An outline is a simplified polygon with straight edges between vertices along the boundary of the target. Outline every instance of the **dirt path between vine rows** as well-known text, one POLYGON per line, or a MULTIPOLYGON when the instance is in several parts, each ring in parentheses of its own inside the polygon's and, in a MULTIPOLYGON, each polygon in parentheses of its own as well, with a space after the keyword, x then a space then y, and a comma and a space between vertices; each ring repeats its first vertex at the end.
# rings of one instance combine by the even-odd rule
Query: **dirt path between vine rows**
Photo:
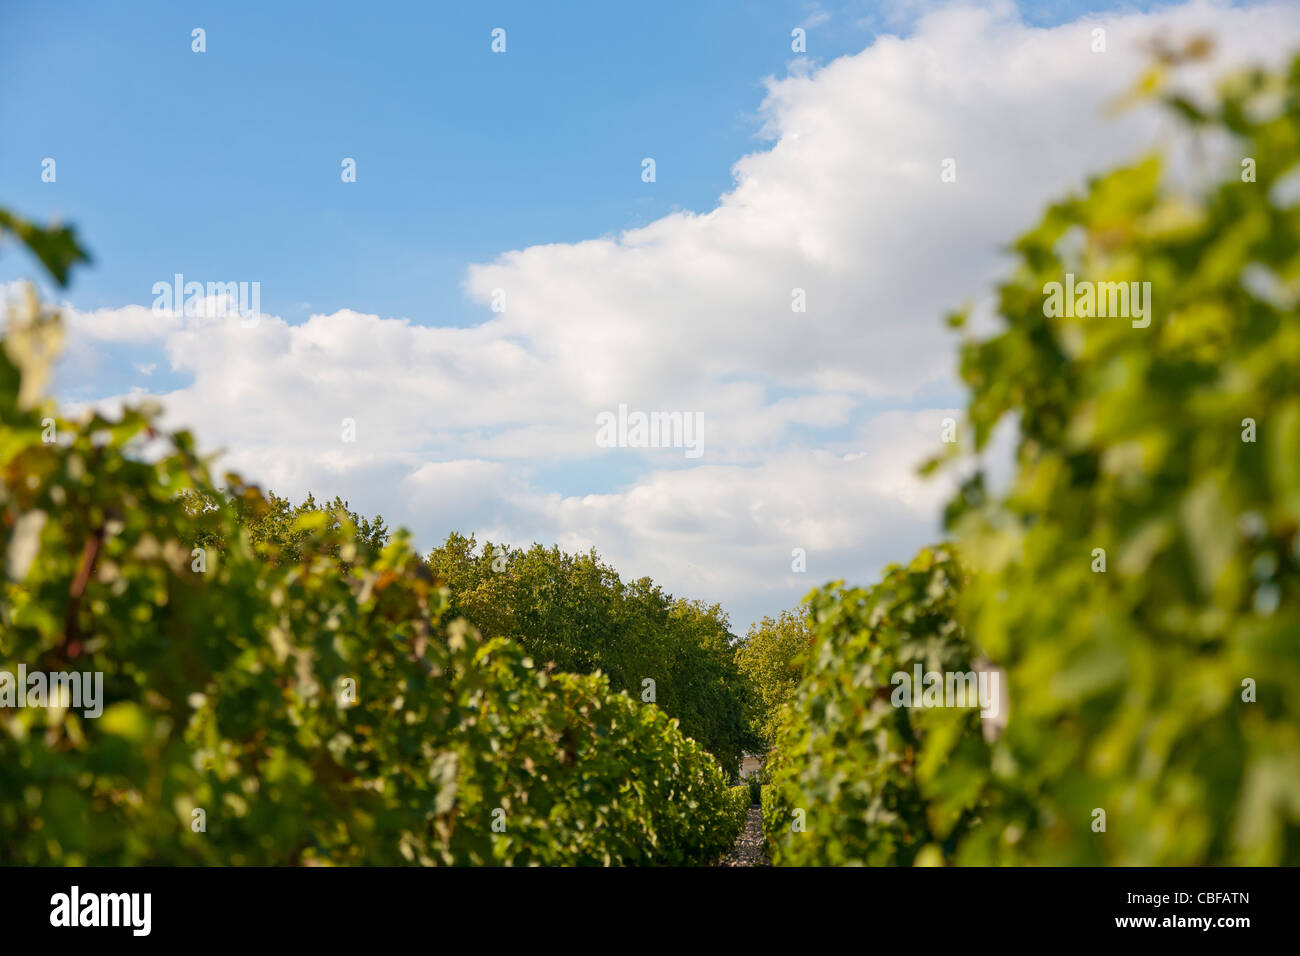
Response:
POLYGON ((718 862, 720 866, 769 866, 764 849, 761 821, 761 808, 752 806, 748 809, 745 825, 732 850, 718 862))

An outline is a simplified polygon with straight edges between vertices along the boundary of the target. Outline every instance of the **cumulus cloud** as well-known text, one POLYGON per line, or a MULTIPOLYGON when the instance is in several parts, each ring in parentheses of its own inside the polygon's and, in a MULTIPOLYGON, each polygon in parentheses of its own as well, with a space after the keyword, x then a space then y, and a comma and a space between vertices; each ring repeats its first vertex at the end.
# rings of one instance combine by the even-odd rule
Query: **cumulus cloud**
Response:
POLYGON ((484 322, 471 328, 432 327, 348 309, 293 325, 272 315, 249 329, 232 317, 157 315, 142 306, 71 315, 74 355, 113 346, 156 347, 187 384, 163 395, 172 422, 194 427, 208 448, 227 448, 226 464, 283 492, 341 494, 362 510, 411 527, 426 547, 454 528, 517 544, 537 540, 600 550, 628 576, 651 575, 677 593, 726 603, 739 626, 796 601, 811 585, 836 576, 864 582, 935 534, 944 485, 921 483, 913 470, 938 444, 940 421, 956 403, 954 342, 940 318, 962 302, 984 303, 1004 261, 1003 248, 1053 197, 1160 140, 1169 131, 1150 110, 1107 119, 1102 108, 1130 84, 1146 63, 1145 40, 1204 32, 1216 38, 1215 71, 1253 60, 1278 62, 1300 25, 1300 11, 1290 4, 1238 8, 1199 4, 1151 13, 1096 17, 1053 28, 1028 27, 1011 8, 947 7, 919 15, 907 37, 882 36, 861 53, 768 81, 760 112, 768 145, 734 164, 734 186, 708 212, 679 212, 615 236, 514 250, 469 268, 464 291, 484 307, 484 322), (621 403, 635 409, 703 413, 705 457, 693 463, 672 449, 598 449, 594 416, 621 403), (807 550, 807 574, 790 571, 793 548, 807 550), (1107 30, 1107 52, 1091 51, 1093 28, 1107 30), (356 421, 357 442, 341 441, 342 419, 356 421), (956 181, 940 180, 945 159, 955 161, 956 181), (504 292, 505 312, 488 310, 504 292))

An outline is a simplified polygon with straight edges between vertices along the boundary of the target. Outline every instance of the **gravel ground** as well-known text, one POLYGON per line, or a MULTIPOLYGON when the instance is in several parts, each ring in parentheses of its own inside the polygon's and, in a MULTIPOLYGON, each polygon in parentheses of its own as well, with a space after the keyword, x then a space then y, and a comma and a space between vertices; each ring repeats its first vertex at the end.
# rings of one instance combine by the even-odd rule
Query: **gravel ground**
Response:
POLYGON ((719 866, 769 866, 764 850, 760 808, 751 806, 748 810, 745 826, 731 852, 719 861, 719 866))

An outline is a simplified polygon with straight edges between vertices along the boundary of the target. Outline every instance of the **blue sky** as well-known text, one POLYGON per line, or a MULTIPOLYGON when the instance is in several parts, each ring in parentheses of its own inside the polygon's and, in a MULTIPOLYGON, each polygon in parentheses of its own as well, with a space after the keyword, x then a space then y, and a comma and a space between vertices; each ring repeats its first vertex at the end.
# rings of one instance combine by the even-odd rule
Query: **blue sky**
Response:
MULTIPOLYGON (((144 301, 153 282, 178 270, 189 274, 261 277, 264 309, 292 320, 316 311, 356 308, 427 324, 472 324, 484 316, 460 291, 466 267, 509 249, 610 234, 680 209, 707 211, 731 185, 730 165, 761 145, 757 112, 764 76, 784 74, 792 60, 790 29, 805 23, 813 64, 862 50, 881 29, 907 27, 876 4, 814 5, 800 2, 539 4, 529 3, 89 3, 6 5, 0 32, 0 102, 8 147, 0 150, 0 175, 8 202, 32 215, 71 217, 95 253, 96 267, 80 272, 68 299, 84 309, 144 301), (59 163, 57 190, 39 181, 40 160, 49 155, 59 163), (356 188, 339 189, 342 157, 358 161, 356 188), (640 162, 647 155, 657 159, 657 183, 641 183, 640 162), (189 31, 198 25, 207 31, 207 53, 192 53, 189 31), (490 52, 490 31, 507 29, 507 54, 490 52)), ((1062 23, 1088 6, 1080 3, 1031 3, 1021 9, 1031 22, 1062 23)), ((0 258, 0 282, 29 274, 29 263, 0 258)))
MULTIPOLYGON (((70 348, 55 385, 63 400, 110 404, 150 393, 244 474, 287 494, 345 495, 360 509, 412 528, 425 547, 454 529, 509 542, 594 546, 628 577, 649 574, 678 594, 725 602, 737 627, 793 604, 812 586, 835 576, 863 582, 935 535, 944 488, 917 484, 913 466, 934 449, 942 419, 959 414, 954 340, 941 321, 949 307, 986 303, 1009 240, 1061 191, 1149 146, 1159 126, 1149 115, 1107 120, 1100 107, 1137 75, 1150 36, 1209 30, 1220 42, 1222 64, 1272 56, 1296 45, 1295 4, 994 4, 758 2, 734 3, 5 4, 0 10, 0 202, 31 217, 74 221, 96 261, 50 297, 69 306, 70 348), (196 281, 258 281, 266 320, 257 330, 149 314, 153 286, 179 272, 196 281), (703 414, 707 452, 696 461, 673 449, 596 448, 592 415, 620 404, 703 414), (358 443, 339 445, 340 418, 359 422, 358 443), (961 176, 943 185, 938 164, 956 156, 961 176), (807 56, 790 50, 794 27, 807 29, 807 56), (807 550, 808 572, 791 572, 792 549, 807 550), (340 181, 343 158, 357 160, 357 183, 340 181), (505 314, 488 307, 494 288, 510 295, 505 314), (793 289, 807 290, 807 314, 791 311, 793 289), (40 181, 44 157, 57 161, 57 182, 40 181), (490 51, 495 27, 506 29, 506 54, 490 51), (206 53, 191 52, 193 28, 206 30, 206 53), (641 181, 642 158, 655 158, 656 182, 641 181), (1107 29, 1107 51, 1089 48, 1096 27, 1107 29)), ((0 285, 35 274, 28 258, 0 250, 0 285)))
MULTIPOLYGON (((288 317, 352 306, 436 324, 475 322, 459 290, 465 267, 506 249, 604 234, 651 220, 677 207, 707 209, 728 186, 730 163, 753 148, 761 77, 782 71, 790 54, 786 24, 804 19, 798 4, 759 4, 744 12, 715 5, 574 4, 560 14, 551 5, 527 4, 213 4, 193 9, 172 3, 74 4, 56 18, 42 5, 8 11, 0 45, 6 139, 0 169, 11 202, 34 213, 74 215, 97 254, 97 268, 78 277, 72 301, 89 308, 140 300, 157 277, 177 268, 194 274, 263 275, 264 307, 288 317), (34 154, 58 158, 60 181, 55 195, 32 174, 34 154), (357 188, 340 189, 340 160, 347 155, 359 161, 357 188), (639 181, 641 158, 654 155, 660 168, 655 189, 639 181), (490 30, 507 29, 507 54, 490 53, 490 30), (190 52, 190 29, 207 29, 207 53, 190 52)), ((813 46, 832 56, 863 45, 864 31, 820 31, 813 46)), ((23 267, 5 260, 0 274, 13 279, 23 267)))

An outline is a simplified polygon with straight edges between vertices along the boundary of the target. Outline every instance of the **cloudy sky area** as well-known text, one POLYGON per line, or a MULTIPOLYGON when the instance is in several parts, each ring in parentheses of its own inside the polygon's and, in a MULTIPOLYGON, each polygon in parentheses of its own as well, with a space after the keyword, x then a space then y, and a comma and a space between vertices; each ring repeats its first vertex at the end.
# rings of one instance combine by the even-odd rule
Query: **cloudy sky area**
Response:
MULTIPOLYGON (((1200 4, 1091 13, 1076 5, 776 4, 741 18, 655 6, 656 23, 604 20, 590 10, 568 26, 508 7, 427 25, 423 47, 378 53, 385 34, 404 44, 420 32, 379 6, 374 24, 165 17, 134 30, 85 18, 71 37, 34 21, 0 75, 9 138, 0 160, 6 203, 35 216, 62 212, 78 224, 97 264, 63 293, 72 334, 56 387, 64 401, 112 404, 150 393, 228 467, 283 494, 343 495, 358 509, 411 529, 423 549, 457 529, 497 541, 595 548, 626 577, 649 575, 674 593, 724 603, 738 631, 832 577, 865 583, 936 535, 945 486, 915 477, 915 466, 938 447, 941 420, 963 402, 954 376, 956 339, 941 319, 955 305, 986 303, 1009 243, 1051 199, 1167 136, 1167 121, 1147 111, 1107 118, 1103 109, 1144 67, 1146 41, 1208 33, 1216 39, 1215 71, 1254 60, 1278 63, 1300 36, 1297 4, 1200 4), (595 415, 618 407, 703 413, 703 452, 596 447, 595 415), (178 271, 191 281, 261 281, 262 322, 153 313, 151 286, 178 271), (78 47, 103 43, 103 30, 122 31, 112 59, 73 64, 78 47), (314 43, 333 53, 331 74, 295 73, 314 43), (462 87, 429 80, 419 65, 430 57, 461 71, 462 87), (56 47, 69 69, 50 82, 30 71, 56 47), (230 51, 240 44, 282 65, 258 74, 230 51), (208 19, 209 54, 189 52, 189 27, 208 19), (803 24, 809 55, 790 52, 790 29, 803 24), (507 28, 507 54, 488 51, 493 26, 507 28), (58 159, 57 183, 39 182, 42 157, 58 159), (357 158, 358 182, 340 183, 339 161, 357 158), (128 58, 128 80, 95 72, 128 58), (791 572, 792 549, 807 550, 807 573, 791 572), (641 182, 642 158, 656 159, 657 182, 641 182), (341 419, 356 420, 356 443, 341 441, 341 419), (333 88, 335 114, 308 90, 333 88), (103 115, 126 132, 98 139, 103 115), (1106 52, 1092 52, 1093 28, 1106 29, 1106 52), (946 158, 956 159, 956 183, 940 181, 946 158), (806 291, 806 313, 791 311, 793 289, 806 291), (573 63, 591 49, 598 68, 573 63)), ((33 273, 29 260, 0 256, 0 283, 33 273)))

